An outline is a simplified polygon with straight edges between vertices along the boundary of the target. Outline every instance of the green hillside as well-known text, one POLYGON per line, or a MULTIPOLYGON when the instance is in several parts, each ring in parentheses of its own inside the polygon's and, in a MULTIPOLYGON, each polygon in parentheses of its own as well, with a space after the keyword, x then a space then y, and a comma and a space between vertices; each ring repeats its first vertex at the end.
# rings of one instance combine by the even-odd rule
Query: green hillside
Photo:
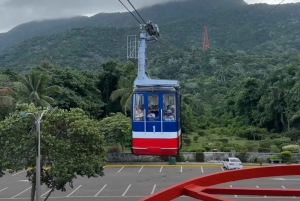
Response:
MULTIPOLYGON (((112 26, 116 27, 136 25, 137 21, 127 12, 122 13, 100 13, 90 17, 79 16, 65 19, 60 19, 37 21, 25 23, 17 26, 8 32, 0 34, 0 52, 1 52, 25 40, 38 36, 55 34, 74 28, 81 28, 89 26, 112 26)), ((149 7, 138 9, 139 13, 147 20, 151 19, 157 23, 161 24, 168 23, 180 20, 185 20, 196 17, 202 17, 212 12, 216 11, 232 9, 247 5, 243 0, 209 0, 211 1, 203 0, 190 0, 182 2, 172 1, 167 3, 163 3, 149 7)))
MULTIPOLYGON (((289 51, 297 51, 300 47, 300 24, 296 14, 300 9, 300 4, 288 5, 280 7, 265 17, 268 6, 263 4, 259 5, 244 6, 230 11, 216 11, 211 15, 159 25, 162 38, 174 44, 181 49, 192 47, 197 48, 202 46, 203 30, 203 26, 209 25, 210 44, 212 48, 219 48, 259 52, 270 51, 280 52, 289 51)), ((6 68, 11 68, 20 71, 29 70, 32 66, 37 65, 44 59, 61 66, 71 66, 78 69, 92 69, 99 68, 100 64, 112 58, 124 61, 126 58, 126 35, 139 34, 139 26, 125 27, 94 27, 78 28, 55 34, 36 37, 25 41, 4 52, 0 56, 0 66, 6 68)), ((151 59, 155 56, 167 51, 174 49, 163 45, 162 43, 157 42, 148 44, 148 52, 151 59)))

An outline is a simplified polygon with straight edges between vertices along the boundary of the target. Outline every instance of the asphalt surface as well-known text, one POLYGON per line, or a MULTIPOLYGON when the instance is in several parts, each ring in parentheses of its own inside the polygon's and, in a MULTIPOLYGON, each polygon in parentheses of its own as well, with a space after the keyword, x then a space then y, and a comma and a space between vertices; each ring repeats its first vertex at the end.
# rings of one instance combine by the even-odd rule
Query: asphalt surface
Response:
MULTIPOLYGON (((73 189, 68 186, 66 192, 54 191, 48 200, 63 201, 71 200, 78 201, 114 201, 118 200, 123 201, 137 201, 144 197, 180 182, 203 175, 223 171, 227 171, 221 167, 189 166, 182 166, 178 165, 173 167, 167 166, 117 166, 105 167, 105 177, 91 178, 79 177, 75 180, 73 189)), ((0 179, 0 201, 16 199, 21 200, 30 200, 31 187, 25 176, 26 171, 11 174, 7 174, 0 179)), ((285 177, 267 178, 247 180, 222 184, 217 186, 222 186, 262 188, 300 188, 300 176, 295 177, 285 177), (275 178, 283 178, 286 180, 280 179, 275 178)), ((221 196, 236 201, 248 200, 253 201, 258 201, 262 200, 269 201, 300 200, 300 198, 291 197, 247 196, 228 196, 221 196)), ((189 201, 196 200, 188 197, 181 197, 174 200, 177 201, 189 201)), ((45 198, 48 190, 44 185, 41 189, 42 198, 45 198)))

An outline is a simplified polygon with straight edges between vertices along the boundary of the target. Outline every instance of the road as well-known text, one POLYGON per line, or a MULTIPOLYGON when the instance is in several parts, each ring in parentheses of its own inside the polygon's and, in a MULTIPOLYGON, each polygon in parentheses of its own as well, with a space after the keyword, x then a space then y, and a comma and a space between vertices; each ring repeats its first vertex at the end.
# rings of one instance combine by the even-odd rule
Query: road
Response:
MULTIPOLYGON (((124 201, 137 201, 142 198, 175 184, 189 179, 203 175, 223 171, 227 171, 220 167, 213 168, 202 166, 182 166, 178 165, 174 166, 132 166, 129 165, 125 166, 117 166, 105 167, 105 177, 91 178, 79 177, 75 180, 73 189, 67 186, 67 192, 54 191, 48 200, 63 201, 71 200, 78 201, 113 201, 117 200, 124 201)), ((29 200, 31 188, 29 182, 25 180, 26 171, 11 174, 7 174, 2 178, 0 178, 0 200, 10 200, 14 199, 23 200, 29 200)), ((247 187, 262 188, 300 188, 300 177, 277 177, 275 178, 268 178, 247 180, 222 184, 217 186, 247 187)), ((280 198, 265 196, 260 197, 242 196, 221 196, 237 201, 247 200, 252 201, 256 201, 263 200, 268 201, 297 200, 300 198, 288 197, 280 198)), ((180 197, 175 201, 190 201, 194 199, 187 197, 180 197)), ((44 198, 49 190, 44 186, 42 186, 42 197, 44 198)))

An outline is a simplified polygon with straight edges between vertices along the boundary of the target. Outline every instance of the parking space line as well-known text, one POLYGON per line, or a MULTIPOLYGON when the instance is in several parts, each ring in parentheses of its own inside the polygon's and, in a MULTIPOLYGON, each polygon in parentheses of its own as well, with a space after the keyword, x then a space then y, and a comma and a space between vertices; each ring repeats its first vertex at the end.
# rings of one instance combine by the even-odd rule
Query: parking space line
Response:
POLYGON ((142 172, 140 171, 142 170, 144 166, 142 166, 138 172, 142 172))
MULTIPOLYGON (((256 185, 257 189, 258 188, 260 187, 256 185)), ((266 198, 267 198, 267 196, 263 196, 266 198)))
POLYGON ((182 172, 183 168, 183 166, 181 166, 181 168, 180 172, 182 172))
POLYGON ((131 184, 130 184, 125 191, 122 196, 123 198, 131 186, 131 184))
POLYGON ((83 185, 81 185, 79 186, 73 191, 68 195, 65 197, 69 197, 71 195, 83 185))
POLYGON ((11 198, 12 199, 20 195, 28 190, 32 188, 33 187, 30 187, 20 193, 16 195, 11 198))
MULTIPOLYGON (((283 186, 282 187, 283 189, 287 189, 283 186)), ((293 198, 296 198, 294 195, 293 198)), ((1 192, 1 191, 0 190, 0 192, 1 192)))
MULTIPOLYGON (((236 197, 237 197, 237 195, 233 195, 236 197)), ((232 185, 229 186, 232 188, 232 185)))
POLYGON ((23 171, 18 172, 12 175, 13 176, 14 176, 26 171, 27 170, 23 170, 23 171))
POLYGON ((42 197, 50 192, 52 189, 49 190, 45 193, 40 196, 42 197))
POLYGON ((107 185, 106 183, 95 196, 95 197, 99 195, 104 189, 107 185))
POLYGON ((159 172, 161 172, 163 167, 162 165, 159 172))
POLYGON ((7 189, 9 187, 7 187, 1 190, 0 191, 1 192, 7 189))
POLYGON ((156 183, 153 187, 151 194, 153 194, 155 190, 156 187, 156 183))
POLYGON ((204 171, 202 165, 201 167, 201 171, 203 174, 204 171))
POLYGON ((124 167, 124 166, 117 172, 118 174, 124 167))

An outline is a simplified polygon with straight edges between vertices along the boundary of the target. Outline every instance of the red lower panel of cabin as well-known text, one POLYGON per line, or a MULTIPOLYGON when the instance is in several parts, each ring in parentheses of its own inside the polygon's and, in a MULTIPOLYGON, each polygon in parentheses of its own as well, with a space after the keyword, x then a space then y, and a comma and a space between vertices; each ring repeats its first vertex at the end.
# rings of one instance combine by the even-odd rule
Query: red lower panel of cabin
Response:
POLYGON ((133 138, 132 141, 132 150, 134 155, 144 155, 165 156, 177 156, 181 147, 181 136, 179 136, 179 138, 166 139, 162 139, 158 138, 157 139, 153 138, 148 139, 146 138, 133 138))

